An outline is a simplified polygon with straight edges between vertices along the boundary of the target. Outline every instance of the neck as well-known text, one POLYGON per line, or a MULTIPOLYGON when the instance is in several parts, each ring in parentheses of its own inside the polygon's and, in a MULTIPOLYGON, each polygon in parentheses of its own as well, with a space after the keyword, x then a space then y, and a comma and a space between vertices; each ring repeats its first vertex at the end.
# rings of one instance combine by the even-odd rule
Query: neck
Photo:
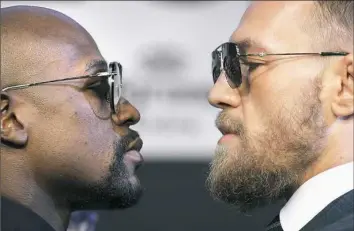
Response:
POLYGON ((353 146, 353 140, 354 136, 353 131, 353 121, 351 120, 349 121, 339 121, 334 124, 329 131, 327 136, 328 142, 325 150, 319 158, 306 172, 301 184, 305 183, 309 179, 325 171, 338 166, 348 163, 353 162, 353 153, 354 155, 353 146))
MULTIPOLYGON (((8 164, 5 171, 3 167, 1 169, 1 195, 13 200, 22 205, 30 209, 39 216, 43 219, 57 231, 65 231, 69 221, 70 215, 70 211, 66 205, 59 203, 55 200, 49 194, 36 184, 33 174, 29 171, 24 171, 25 168, 18 167, 16 168, 12 168, 8 164), (21 169, 21 173, 17 170, 21 169)), ((7 161, 3 160, 7 158, 2 158, 2 165, 6 167, 7 161)))

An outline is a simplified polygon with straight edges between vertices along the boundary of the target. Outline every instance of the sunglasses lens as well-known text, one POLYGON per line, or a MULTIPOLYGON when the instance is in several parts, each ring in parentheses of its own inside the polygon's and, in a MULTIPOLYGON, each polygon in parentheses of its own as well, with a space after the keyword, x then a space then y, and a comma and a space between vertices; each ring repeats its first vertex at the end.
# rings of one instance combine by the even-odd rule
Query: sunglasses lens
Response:
POLYGON ((224 43, 212 52, 212 66, 213 82, 215 83, 219 77, 221 73, 222 69, 224 69, 227 77, 228 83, 231 88, 236 88, 240 86, 242 82, 242 78, 239 59, 237 49, 237 45, 233 43, 224 43))
POLYGON ((110 86, 109 82, 111 77, 106 76, 104 77, 97 77, 97 79, 93 85, 94 86, 90 86, 90 91, 87 91, 87 99, 95 115, 100 118, 107 118, 109 117, 111 113, 110 100, 110 86))
POLYGON ((216 51, 213 51, 212 54, 212 69, 213 81, 215 84, 218 78, 221 73, 221 62, 220 58, 221 56, 220 52, 216 51))
POLYGON ((97 78, 97 81, 93 85, 88 92, 90 94, 87 98, 96 116, 106 119, 110 117, 112 113, 117 113, 117 106, 119 101, 122 94, 122 67, 118 62, 113 62, 109 64, 109 70, 107 74, 99 76, 92 78, 97 78))
POLYGON ((224 60, 224 67, 228 80, 228 82, 231 88, 236 88, 240 86, 242 82, 242 77, 241 73, 240 66, 239 58, 237 56, 231 57, 233 56, 226 56, 224 60))
POLYGON ((219 77, 221 73, 220 68, 214 68, 213 73, 213 80, 214 84, 215 84, 219 77))
POLYGON ((122 68, 120 64, 115 62, 110 64, 110 72, 111 70, 113 80, 114 80, 111 87, 112 88, 111 95, 112 93, 111 100, 111 106, 113 111, 116 112, 117 112, 116 108, 120 99, 122 92, 122 68))

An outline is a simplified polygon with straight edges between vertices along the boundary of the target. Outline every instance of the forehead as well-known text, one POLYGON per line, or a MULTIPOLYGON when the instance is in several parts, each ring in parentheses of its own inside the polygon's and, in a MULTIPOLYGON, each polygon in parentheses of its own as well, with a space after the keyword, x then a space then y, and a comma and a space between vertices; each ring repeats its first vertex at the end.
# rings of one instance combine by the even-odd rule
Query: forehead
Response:
POLYGON ((90 74, 98 69, 101 71, 105 71, 107 69, 107 65, 103 59, 99 51, 96 46, 92 45, 65 44, 64 44, 54 45, 54 50, 48 55, 53 54, 53 61, 49 62, 44 62, 43 64, 46 70, 53 73, 50 78, 53 79, 59 79, 68 77, 72 77, 90 74))
MULTIPOLYGON (((46 81, 78 76, 86 74, 87 67, 94 60, 102 60, 102 56, 96 47, 91 44, 84 44, 86 45, 71 43, 67 43, 59 41, 42 39, 44 40, 30 41, 12 50, 13 51, 6 60, 10 62, 13 60, 17 60, 18 64, 16 70, 14 70, 17 76, 22 76, 18 81, 25 82, 29 82, 46 81)), ((10 67, 13 65, 7 65, 10 67)))
POLYGON ((236 31, 231 35, 231 41, 238 42, 250 39, 259 45, 257 46, 253 46, 253 50, 259 50, 273 52, 296 52, 303 51, 309 47, 309 37, 304 28, 305 23, 313 7, 313 2, 309 1, 259 1, 251 4, 244 14, 236 31))

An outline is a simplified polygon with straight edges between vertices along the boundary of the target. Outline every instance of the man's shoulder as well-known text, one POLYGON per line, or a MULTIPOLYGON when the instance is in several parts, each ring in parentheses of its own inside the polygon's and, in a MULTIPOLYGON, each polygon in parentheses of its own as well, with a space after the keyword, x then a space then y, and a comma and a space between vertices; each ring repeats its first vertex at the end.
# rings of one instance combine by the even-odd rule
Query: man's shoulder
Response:
POLYGON ((36 231, 40 230, 47 231, 54 231, 54 229, 39 216, 35 213, 29 209, 22 205, 12 200, 5 197, 1 196, 1 231, 36 231))
POLYGON ((309 222, 301 231, 315 230, 322 231, 322 230, 327 231, 327 230, 336 231, 336 230, 341 231, 354 230, 353 225, 353 219, 354 197, 354 192, 352 189, 351 191, 338 198, 332 202, 326 207, 309 222))
POLYGON ((352 213, 353 214, 349 214, 341 219, 331 224, 329 224, 317 231, 353 231, 354 229, 354 214, 352 213))

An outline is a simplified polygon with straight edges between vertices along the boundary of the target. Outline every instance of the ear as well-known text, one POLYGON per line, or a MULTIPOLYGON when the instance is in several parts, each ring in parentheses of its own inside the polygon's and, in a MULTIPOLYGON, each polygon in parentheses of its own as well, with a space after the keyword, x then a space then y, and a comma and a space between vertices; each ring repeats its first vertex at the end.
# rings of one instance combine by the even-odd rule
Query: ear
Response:
POLYGON ((11 98, 7 94, 2 92, 1 95, 1 142, 7 146, 16 148, 20 148, 25 146, 28 140, 28 133, 25 127, 23 122, 19 120, 19 116, 16 116, 15 99, 11 98))
POLYGON ((332 102, 332 111, 336 117, 347 117, 353 115, 354 99, 353 95, 354 89, 353 90, 354 83, 353 76, 353 54, 349 54, 344 58, 339 61, 335 67, 335 76, 337 84, 336 85, 334 98, 332 102))

